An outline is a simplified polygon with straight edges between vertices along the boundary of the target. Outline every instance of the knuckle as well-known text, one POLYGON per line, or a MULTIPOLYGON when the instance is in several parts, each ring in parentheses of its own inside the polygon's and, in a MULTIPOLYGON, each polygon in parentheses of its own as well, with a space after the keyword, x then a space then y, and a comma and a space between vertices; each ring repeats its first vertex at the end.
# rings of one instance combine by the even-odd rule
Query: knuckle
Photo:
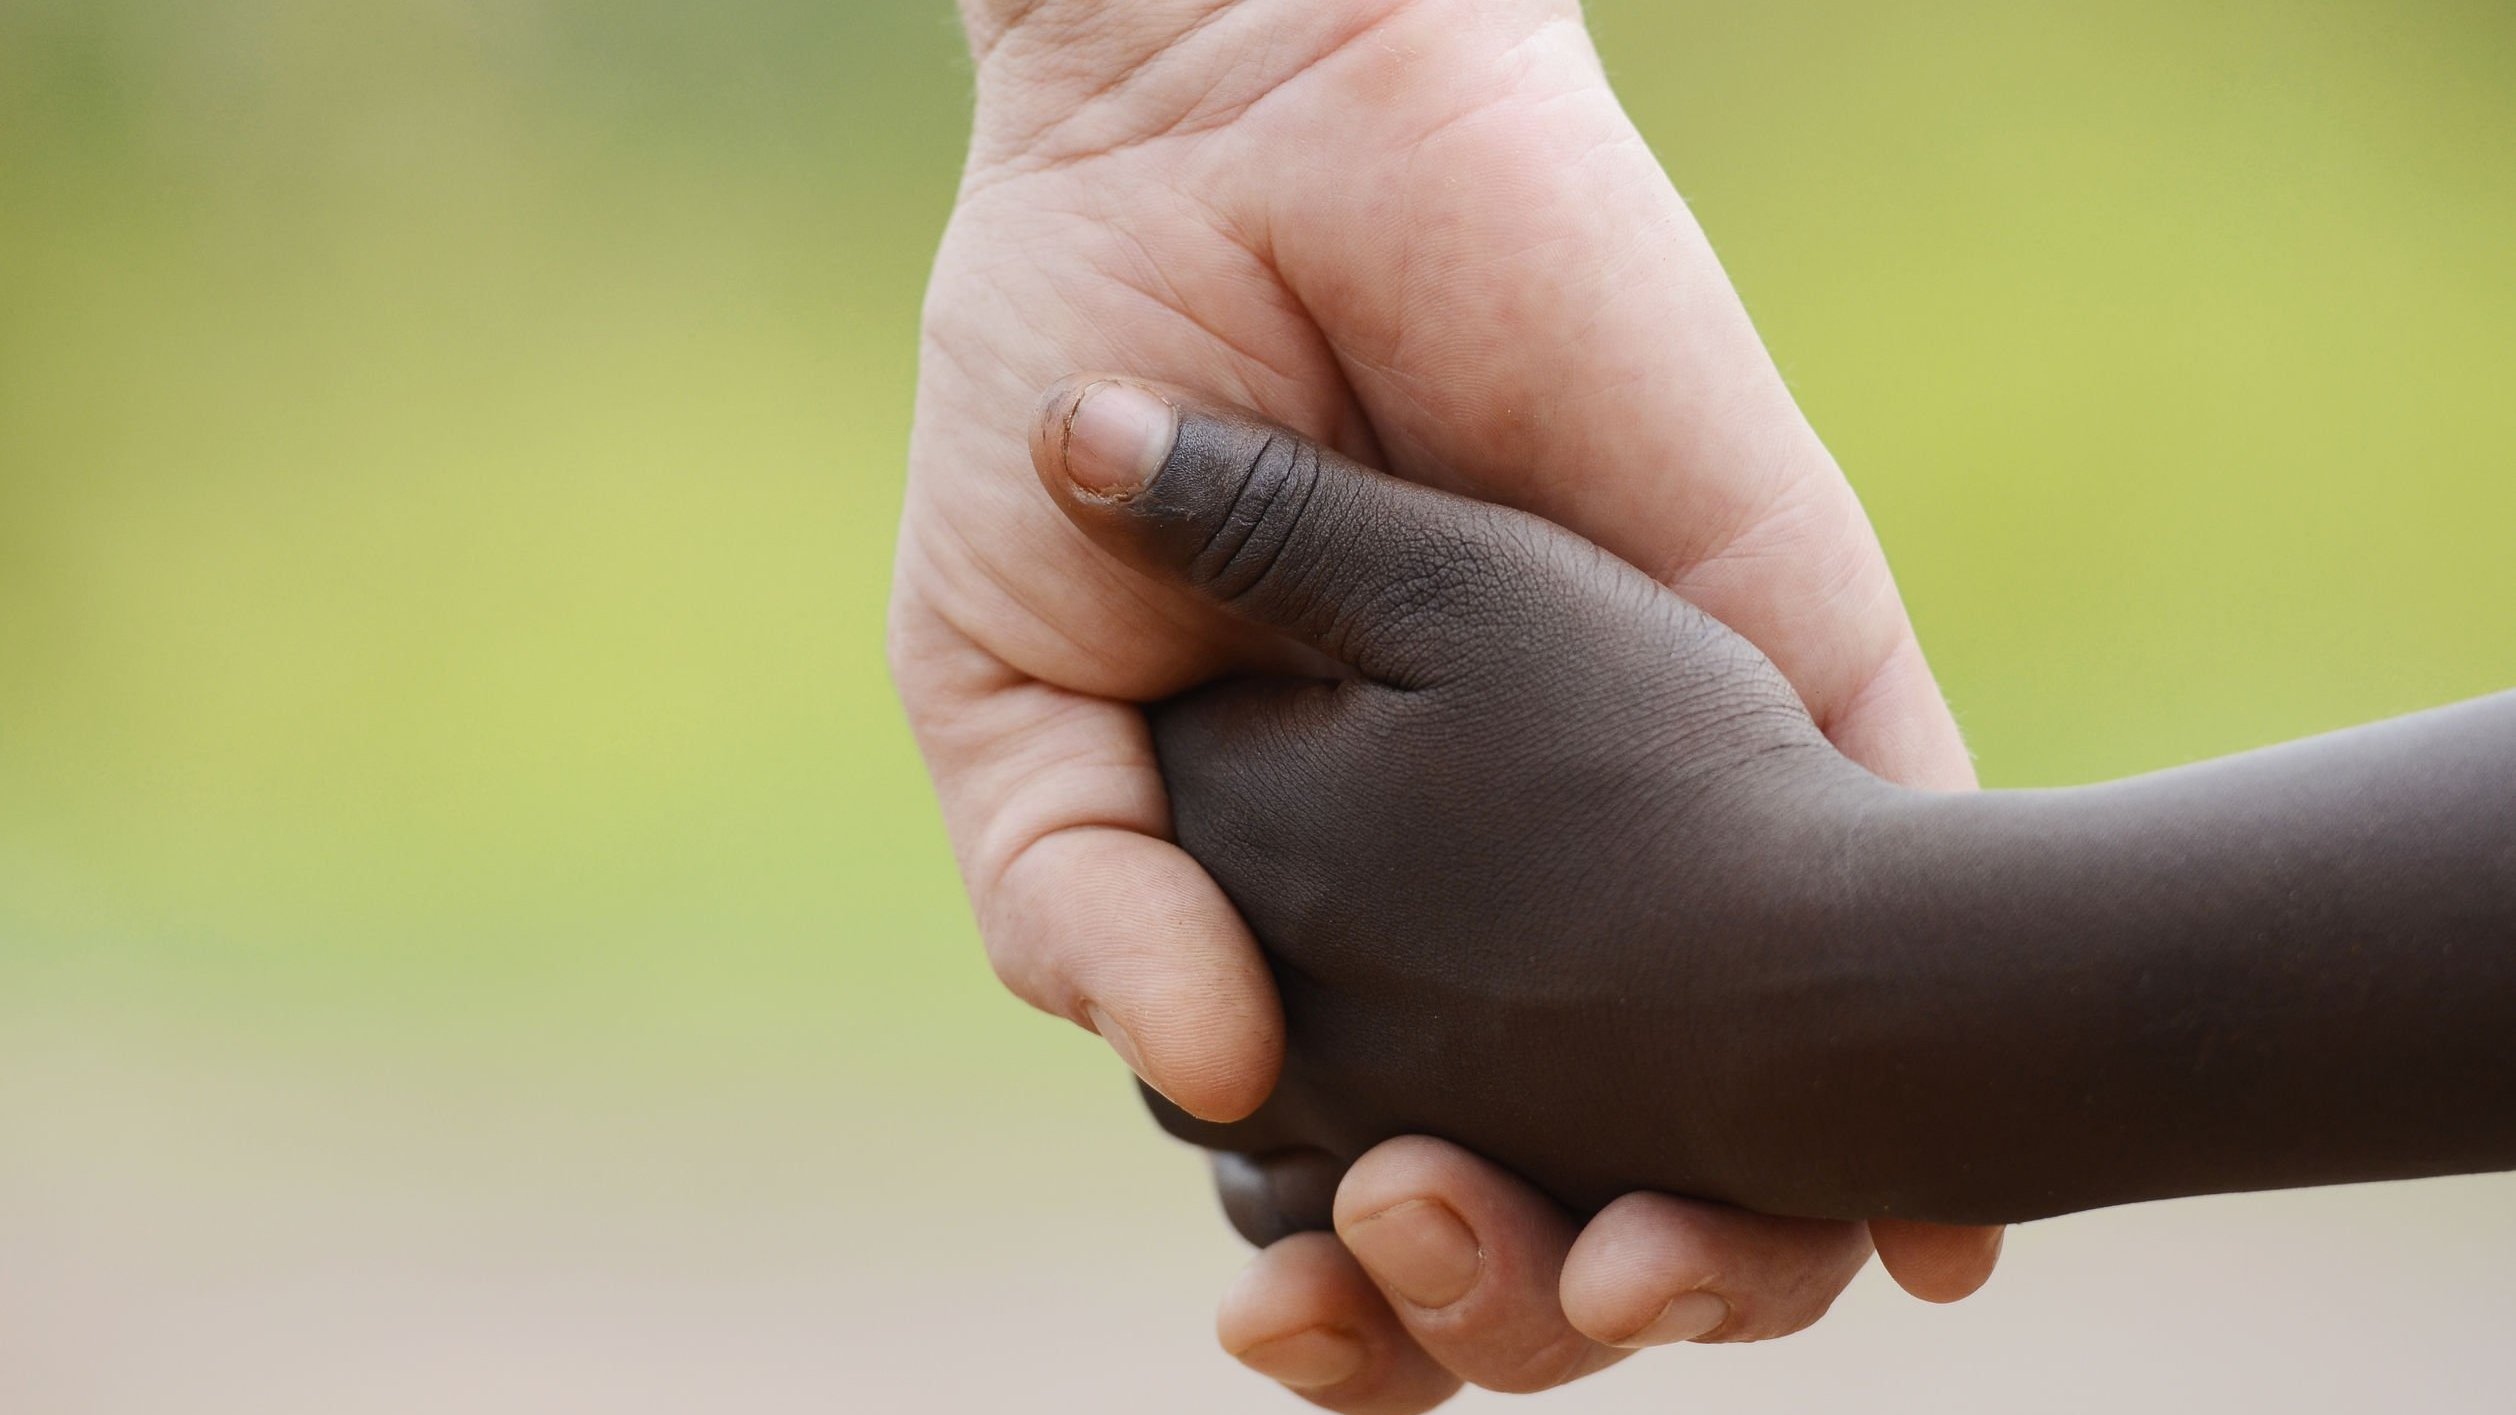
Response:
POLYGON ((883 629, 883 648, 886 667, 897 694, 913 714, 942 697, 939 667, 953 643, 940 618, 924 595, 905 584, 895 584, 886 608, 883 629))
POLYGON ((1595 1346, 1580 1332, 1567 1329, 1474 1381, 1482 1388, 1502 1394, 1532 1394, 1558 1388, 1585 1373, 1595 1346))
MULTIPOLYGON (((1341 1168, 1326 1152, 1305 1148, 1285 1148, 1259 1153, 1217 1152, 1211 1162, 1219 1200, 1237 1231, 1254 1246, 1263 1247, 1302 1232, 1333 1232, 1331 1212, 1334 1190, 1341 1168)), ((1256 1135, 1253 1128, 1244 1127, 1244 1133, 1256 1135)))
POLYGON ((1188 563, 1188 578, 1227 604, 1264 590, 1271 582, 1288 546, 1303 529, 1306 513, 1320 483, 1319 452, 1296 437, 1271 435, 1248 461, 1236 486, 1218 498, 1210 534, 1188 563))
POLYGON ((1057 982, 1036 948, 1000 929, 982 929, 982 946, 992 973, 1002 987, 1036 1010, 1072 1019, 1064 998, 1065 988, 1057 982))

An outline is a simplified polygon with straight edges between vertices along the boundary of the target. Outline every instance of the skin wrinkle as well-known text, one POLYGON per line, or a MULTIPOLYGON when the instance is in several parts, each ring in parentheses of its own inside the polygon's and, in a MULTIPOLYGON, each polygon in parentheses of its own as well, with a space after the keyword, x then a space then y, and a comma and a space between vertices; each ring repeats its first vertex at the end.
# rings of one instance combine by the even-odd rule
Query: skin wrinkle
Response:
MULTIPOLYGON (((1091 775, 1111 778, 1119 790, 1084 797, 1101 802, 1103 809, 1085 814, 1066 810, 1044 820, 1036 812, 1008 811, 998 813, 988 828, 973 835, 968 859, 973 873, 990 885, 1001 884, 1015 860, 1043 837, 1072 824, 1111 824, 1123 822, 1142 833, 1169 839, 1171 822, 1166 798, 1153 785, 1149 751, 1140 761, 1132 744, 1122 756, 1107 756, 1063 746, 999 773, 994 779, 1018 788, 1052 778, 1070 781, 1091 775)), ((1008 799, 1025 799, 1008 791, 1008 799)))
MULTIPOLYGON (((1927 675, 1927 667, 1919 662, 1919 648, 1908 621, 1902 636, 1887 638, 1870 666, 1854 670, 1846 680, 1848 690, 1832 704, 1811 704, 1811 712, 1830 740, 1849 732, 1851 723, 1869 725, 1877 721, 1881 700, 1897 689, 1897 675, 1917 672, 1927 675)), ((1866 743, 1845 748, 1848 754, 1873 770, 1892 777, 1907 774, 1905 763, 1876 760, 1882 749, 1866 743)), ((1947 780, 1932 779, 1911 783, 1946 789, 1973 789, 1971 779, 1947 780)), ((1881 600, 1892 599, 1892 588, 1881 588, 1876 597, 1881 600)), ((1902 619, 1900 604, 1893 606, 1897 619, 1902 619)), ((1967 762, 1973 761, 1973 753, 1967 750, 1967 762)))
MULTIPOLYGON (((1185 27, 1166 38, 1155 40, 1151 49, 1130 60, 1122 60, 1102 82, 1083 93, 1071 96, 1061 105, 1064 111, 1048 120, 1046 124, 1013 141, 1012 146, 1016 154, 1038 148, 1062 126, 1087 114, 1093 107, 1123 93, 1167 57, 1172 57, 1202 32, 1234 10, 1244 0, 1220 0, 1189 20, 1185 27)), ((1171 135, 1193 136, 1195 130, 1183 132, 1179 128, 1195 110, 1193 102, 1166 129, 1149 131, 1127 142, 1081 155, 1108 155, 1171 135)), ((1029 170, 1051 171, 1064 162, 1053 158, 1029 170)), ((1209 97, 1220 84, 1219 79, 1205 91, 1209 97)), ((1229 126, 1228 116, 1220 126, 1229 126)))
POLYGON ((1605 1351, 1580 1333, 1567 1329, 1524 1357, 1515 1360, 1503 1373, 1473 1383, 1499 1394, 1531 1394, 1549 1390, 1585 1375, 1594 1363, 1612 1362, 1626 1353, 1605 1351))
POLYGON ((1194 121, 1198 110, 1223 89, 1227 76, 1217 75, 1198 96, 1181 105, 1182 116, 1162 128, 1143 132, 1115 143, 1078 149, 1068 154, 1037 155, 1039 148, 1078 118, 1088 116, 1091 104, 1107 97, 1144 70, 1138 68, 1107 91, 1086 96, 1079 111, 1035 134, 1022 145, 1024 150, 1035 155, 1000 158, 1013 171, 1029 174, 1052 173, 1088 161, 1106 158, 1153 145, 1167 138, 1192 138, 1223 131, 1247 111, 1247 106, 1214 115, 1204 122, 1194 121))
MULTIPOLYGON (((1145 834, 1140 823, 1115 818, 1105 821, 1082 819, 1057 825, 1022 841, 993 875, 992 883, 1003 888, 1040 849, 1105 830, 1125 834, 1145 834)), ((1065 994, 1064 1004, 1042 1001, 1044 1007, 1085 1030, 1096 1031, 1085 1008, 1089 1000, 1069 985, 1053 990, 1065 994)), ((989 949, 988 956, 1001 977, 1012 987, 1016 976, 1026 976, 1040 961, 1025 955, 1001 959, 995 949, 989 949)), ((1052 990, 1032 989, 1025 995, 1052 990)))
MULTIPOLYGON (((1166 797, 1157 791, 1131 790, 1122 794, 1135 798, 1138 810, 1106 812, 1107 819, 1061 818, 1050 826, 1000 818, 996 830, 981 833, 973 860, 990 885, 1001 884, 1026 854, 1054 835, 1070 829, 1108 828, 1126 830, 1166 840, 1172 835, 1166 797)), ((1083 753, 1051 756, 1014 775, 1008 797, 1020 799, 1022 786, 1050 777, 1071 777, 1081 772, 1107 773, 1120 777, 1123 785, 1135 788, 1150 762, 1097 760, 1083 753)))
POLYGON ((1140 268, 1152 274, 1164 288, 1155 291, 1121 273, 1111 272, 1113 281, 1133 291, 1194 326, 1225 349, 1275 377, 1286 387, 1297 387, 1304 381, 1291 371, 1277 365, 1240 340, 1200 316, 1192 307, 1192 302, 1167 275, 1149 249, 1133 236, 1121 231, 1120 235, 1138 255, 1140 268))
MULTIPOLYGON (((1262 357, 1244 341, 1224 334, 1220 328, 1197 316, 1175 282, 1137 238, 1123 226, 1103 221, 1093 212, 1072 212, 1098 231, 1111 231, 1136 249, 1145 268, 1161 280, 1169 294, 1152 291, 1122 271, 1104 267, 1102 273, 1119 286, 1149 301, 1161 314, 1186 321, 1231 352, 1281 380, 1285 388, 1298 388, 1310 381, 1262 357)), ((1299 313, 1298 302, 1293 302, 1260 254, 1250 249, 1245 238, 1230 231, 1226 222, 1213 228, 1215 234, 1248 253, 1268 280, 1252 279, 1252 287, 1281 296, 1299 313)), ((1236 378, 1238 395, 1260 401, 1259 390, 1236 378)), ((1360 411, 1353 408, 1350 397, 1342 401, 1341 418, 1360 421, 1360 411)), ((1114 322, 1102 315, 1080 316, 1099 327, 1111 327, 1114 322)), ((1109 342, 1114 348, 1125 342, 1113 337, 1109 342)), ((1219 209, 1200 202, 1211 213, 1219 209)))
POLYGON ((1238 513, 1241 506, 1245 504, 1251 482, 1255 480, 1264 466, 1269 452, 1276 446, 1278 440, 1271 436, 1260 446, 1243 475, 1240 485, 1233 494, 1234 513, 1218 522, 1211 533, 1190 559, 1191 565, 1204 565, 1223 536, 1246 519, 1241 539, 1225 557, 1226 568, 1239 550, 1260 528, 1259 517, 1242 518, 1238 513))
POLYGON ((1739 560, 1741 547, 1766 529, 1781 514, 1787 500, 1807 492, 1782 476, 1750 478, 1764 487, 1755 499, 1742 504, 1730 520, 1709 529, 1704 538, 1678 551, 1672 558, 1640 566, 1656 582, 1686 595, 1697 572, 1720 569, 1739 560))
MULTIPOLYGON (((1792 544, 1806 534, 1802 528, 1813 511, 1805 502, 1795 506, 1787 496, 1769 494, 1755 510, 1742 516, 1738 530, 1715 542, 1711 550, 1682 568, 1652 578, 1693 599, 1707 581, 1732 578, 1761 558, 1787 564, 1805 563, 1809 558, 1804 547, 1792 544)), ((1844 703, 1866 682, 1840 682, 1836 673, 1813 673, 1805 664, 1795 664, 1793 678, 1800 686, 1800 695, 1822 727, 1844 721, 1844 703)), ((1868 567, 1848 558, 1824 562, 1826 573, 1792 611, 1795 617, 1827 619, 1851 587, 1869 575, 1868 567)), ((1910 628, 1899 624, 1900 631, 1887 634, 1867 675, 1896 651, 1900 639, 1910 637, 1910 628)), ((1862 617, 1843 617, 1841 622, 1870 623, 1862 617)), ((1777 477, 1770 485, 1788 485, 1777 477)))
MULTIPOLYGON (((1013 606, 1025 613, 1029 627, 1070 653, 1107 668, 1115 678, 1126 675, 1121 650, 1070 626, 1066 620, 1028 609, 1017 587, 995 557, 979 547, 949 518, 943 518, 962 553, 953 562, 969 569, 995 592, 999 603, 1013 606)), ((1174 598, 1161 596, 1141 581, 1115 576, 1109 583, 1118 592, 1155 615, 1185 625, 1195 623, 1194 606, 1184 606, 1174 598)), ((973 626, 963 622, 961 615, 974 615, 967 595, 947 594, 932 597, 945 606, 934 612, 966 639, 974 638, 973 626)), ((1007 661, 1021 676, 1020 682, 1052 686, 1035 674, 1021 672, 1020 665, 1007 661)), ((1055 650, 1036 650, 1041 657, 1049 656, 1055 650)))
POLYGON ((1106 700, 1054 686, 1008 667, 996 656, 978 648, 948 619, 923 607, 913 623, 902 615, 900 632, 905 652, 895 670, 905 691, 918 699, 920 735, 960 741, 977 728, 980 746, 1015 734, 985 731, 983 724, 1004 714, 999 710, 1009 699, 1030 691, 1078 707, 1101 707, 1106 700), (946 676, 939 664, 967 665, 961 673, 946 676))
MULTIPOLYGON (((1299 464, 1300 451, 1295 452, 1296 463, 1277 484, 1263 493, 1268 499, 1252 517, 1252 538, 1273 516, 1281 527, 1263 561, 1245 570, 1252 587, 1267 583, 1286 550, 1303 530, 1303 520, 1320 481, 1299 464), (1275 512, 1285 495, 1297 490, 1300 498, 1289 511, 1275 512)), ((1249 542, 1245 538, 1216 576, 1243 574, 1239 561, 1249 542)), ((1237 594, 1223 600, 1227 608, 1239 599, 1237 594)), ((1246 480, 1239 495, 1249 495, 1250 485, 1246 480)))
MULTIPOLYGON (((1681 593, 1698 592, 1709 598, 1718 595, 1721 582, 1746 571, 1752 573, 1759 564, 1797 564, 1807 555, 1802 542, 1819 538, 1805 528, 1809 513, 1806 500, 1786 501, 1756 520, 1717 554, 1698 562, 1672 586, 1681 593)), ((1827 565, 1825 573, 1813 585, 1795 586, 1793 595, 1759 607, 1766 622, 1785 628, 1795 618, 1814 617, 1832 608, 1850 588, 1850 575, 1862 573, 1858 567, 1838 563, 1827 565)), ((1821 691, 1831 685, 1812 683, 1810 688, 1821 691)), ((1803 673, 1810 677, 1828 677, 1832 674, 1803 673)))
POLYGON ((1122 69, 1079 98, 1066 102, 1064 113, 1010 143, 1004 152, 981 153, 975 147, 973 162, 1030 174, 1053 172, 1085 160, 1141 149, 1168 139, 1208 136, 1236 125, 1273 100, 1428 0, 1380 0, 1377 13, 1358 6, 1359 25, 1328 35, 1324 47, 1280 75, 1259 80, 1255 92, 1201 117, 1197 108, 1223 86, 1219 79, 1208 86, 1198 100, 1174 105, 1178 112, 1140 125, 1128 137, 1060 152, 1042 150, 1058 132, 1091 115, 1095 108, 1115 101, 1200 37, 1210 35, 1217 23, 1257 0, 1226 0, 1141 58, 1122 62, 1122 69))
MULTIPOLYGON (((1029 49, 1030 71, 1036 72, 1048 57, 1079 49, 1089 51, 1096 42, 1104 46, 1121 37, 1138 39, 1159 53, 1165 37, 1152 33, 1124 37, 1114 33, 1113 17, 1138 21, 1157 7, 1143 4, 1130 5, 1121 0, 1030 0, 1015 18, 1018 23, 992 25, 983 37, 974 33, 972 47, 982 83, 991 77, 991 62, 1013 42, 1017 58, 1029 49)), ((1202 15, 1230 6, 1238 0, 1217 0, 1202 15)), ((965 18, 973 7, 965 5, 965 18)))
POLYGON ((982 67, 1006 31, 1023 23, 1044 4, 1055 3, 1055 0, 996 0, 992 5, 985 0, 963 0, 958 7, 966 37, 971 49, 974 65, 982 67))

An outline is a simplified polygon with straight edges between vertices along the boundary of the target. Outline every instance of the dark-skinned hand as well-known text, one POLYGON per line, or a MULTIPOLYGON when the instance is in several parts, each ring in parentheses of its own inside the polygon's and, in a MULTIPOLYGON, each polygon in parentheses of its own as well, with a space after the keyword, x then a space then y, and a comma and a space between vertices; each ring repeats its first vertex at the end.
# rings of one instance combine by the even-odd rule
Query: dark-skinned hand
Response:
POLYGON ((1149 716, 1181 844, 1214 874, 1266 948, 1289 1020, 1286 1070, 1273 1096, 1246 1122, 1212 1125, 1155 1101, 1166 1127, 1203 1146, 1264 1159, 1231 1205, 1245 1232, 1321 1226, 1342 1165, 1393 1135, 1435 1134, 1497 1161, 1582 1213, 1636 1188, 1714 1199, 1784 1216, 1995 1222, 2173 1194, 2516 1164, 2516 951, 2508 947, 2516 911, 2516 699, 2504 698, 2105 788, 1942 797, 1881 783, 1830 746, 1785 680, 1751 645, 1638 570, 1538 518, 1383 477, 1252 417, 1165 393, 1159 418, 1078 417, 1078 399, 1157 399, 1133 384, 1069 389, 1043 479, 1094 540, 1158 582, 1188 586, 1319 657, 1320 677, 1228 681, 1154 707, 1149 716), (1170 427, 1143 445, 1097 445, 1095 429, 1170 427))

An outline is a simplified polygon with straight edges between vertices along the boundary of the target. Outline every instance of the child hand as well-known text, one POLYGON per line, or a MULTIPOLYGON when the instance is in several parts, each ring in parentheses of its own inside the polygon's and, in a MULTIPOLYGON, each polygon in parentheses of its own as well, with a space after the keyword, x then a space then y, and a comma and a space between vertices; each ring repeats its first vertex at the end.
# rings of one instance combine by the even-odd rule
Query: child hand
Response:
MULTIPOLYGON (((1808 1216, 1863 1217, 1803 1145, 1770 1140, 1844 1051, 1829 1042, 1861 1003, 1831 955, 1848 902, 1832 867, 1857 815, 1894 792, 1829 746, 1782 675, 1747 642, 1625 562, 1538 518, 1373 473, 1254 418, 1176 400, 1176 442, 1124 466, 1129 450, 1071 446, 1041 462, 1063 508, 1103 546, 1161 582, 1182 585, 1341 664, 1348 677, 1232 681, 1159 705, 1150 716, 1180 842, 1213 873, 1269 950, 1289 1022, 1288 1064, 1276 1093, 1250 1121, 1215 1126, 1160 1106, 1175 1134, 1245 1154, 1316 1148, 1344 1161, 1397 1134, 1436 1133, 1492 1158, 1584 1212, 1641 1187, 1808 1216)), ((1132 385, 1099 384, 1082 397, 1151 399, 1132 385)))

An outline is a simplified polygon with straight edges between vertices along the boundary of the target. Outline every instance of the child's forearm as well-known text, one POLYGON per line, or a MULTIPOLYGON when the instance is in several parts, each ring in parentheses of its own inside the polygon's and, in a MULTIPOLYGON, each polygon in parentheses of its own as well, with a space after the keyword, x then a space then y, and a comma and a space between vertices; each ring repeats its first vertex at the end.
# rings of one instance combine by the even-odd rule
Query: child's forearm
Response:
POLYGON ((1079 527, 1141 568, 1341 661, 1350 677, 1224 683, 1158 706, 1147 719, 1180 844, 1206 866, 1265 945, 1285 1008, 1287 1062, 1265 1106, 1229 1126, 1164 1116, 1187 1139, 1247 1154, 1319 1153, 1342 1162, 1397 1134, 1434 1134, 1478 1151, 1580 1210, 1642 1187, 1794 1215, 1998 1221, 2168 1195, 2516 1166, 2516 695, 2112 786, 1977 797, 1916 795, 1868 776, 1829 745, 1788 684, 1749 644, 1636 570, 1534 518, 1393 481, 1255 421, 1182 403, 1150 479, 1059 493, 1079 527))
POLYGON ((1839 976, 1857 980, 1830 1036, 1795 1040, 1831 1049, 1828 1118, 1798 1117, 1786 1142, 1810 1148, 1811 1173, 1835 1173, 1868 1192, 1817 1205, 1958 1221, 2012 1220, 2155 1197, 2516 1167, 2516 693, 2130 781, 2083 789, 1888 799, 1858 816, 1839 976))

